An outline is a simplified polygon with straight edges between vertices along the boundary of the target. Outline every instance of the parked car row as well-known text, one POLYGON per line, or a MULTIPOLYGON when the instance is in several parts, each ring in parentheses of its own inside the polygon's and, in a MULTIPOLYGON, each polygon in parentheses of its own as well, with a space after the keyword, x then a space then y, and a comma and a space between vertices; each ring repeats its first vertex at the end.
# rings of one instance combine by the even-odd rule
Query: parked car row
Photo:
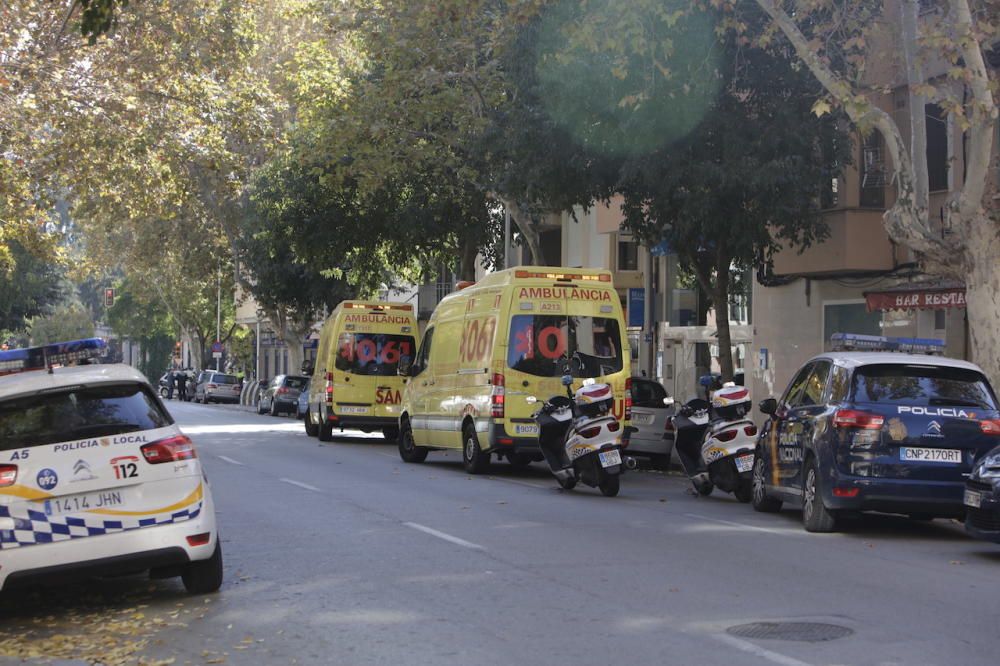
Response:
POLYGON ((185 392, 175 391, 178 399, 206 404, 211 402, 224 403, 238 403, 242 386, 241 380, 234 375, 211 370, 203 370, 196 373, 192 370, 183 370, 164 373, 158 381, 158 392, 161 398, 165 399, 173 397, 172 390, 179 385, 179 375, 186 377, 186 383, 185 392), (174 381, 172 386, 170 379, 172 373, 174 381))

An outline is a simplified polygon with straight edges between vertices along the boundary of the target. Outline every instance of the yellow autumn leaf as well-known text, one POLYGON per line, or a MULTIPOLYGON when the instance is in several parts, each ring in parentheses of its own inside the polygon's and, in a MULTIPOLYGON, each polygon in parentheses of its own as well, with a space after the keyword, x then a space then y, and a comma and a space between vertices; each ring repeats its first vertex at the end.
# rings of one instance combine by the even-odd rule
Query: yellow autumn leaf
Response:
POLYGON ((815 102, 811 108, 811 112, 818 117, 821 117, 831 112, 832 108, 830 104, 827 100, 821 99, 815 102))

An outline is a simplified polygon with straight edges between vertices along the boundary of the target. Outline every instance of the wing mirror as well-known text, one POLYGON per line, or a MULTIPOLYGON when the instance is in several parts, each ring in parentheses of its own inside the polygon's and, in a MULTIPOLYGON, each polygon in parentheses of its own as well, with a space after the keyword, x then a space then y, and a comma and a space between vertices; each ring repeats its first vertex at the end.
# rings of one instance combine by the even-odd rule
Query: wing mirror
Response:
POLYGON ((761 401, 758 405, 759 410, 763 413, 774 417, 778 411, 778 401, 774 398, 769 398, 761 401))
POLYGON ((413 360, 411 356, 402 356, 399 361, 397 367, 397 376, 407 377, 410 376, 412 368, 413 360))
POLYGON ((663 400, 663 404, 668 407, 673 406, 675 403, 675 399, 672 397, 667 396, 663 400))

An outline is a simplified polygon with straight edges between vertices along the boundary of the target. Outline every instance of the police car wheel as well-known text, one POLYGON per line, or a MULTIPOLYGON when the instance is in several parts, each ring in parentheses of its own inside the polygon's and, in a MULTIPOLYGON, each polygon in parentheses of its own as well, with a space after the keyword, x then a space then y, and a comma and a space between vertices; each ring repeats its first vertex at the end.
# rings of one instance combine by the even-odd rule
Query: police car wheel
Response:
POLYGON ((765 466, 765 460, 761 455, 757 455, 755 458, 752 476, 751 489, 751 502, 754 509, 759 512, 771 513, 780 511, 783 503, 778 499, 768 496, 766 489, 767 473, 765 466))
POLYGON ((416 446, 413 437, 409 422, 404 420, 398 440, 398 448, 401 459, 405 462, 410 463, 423 463, 429 452, 427 448, 416 446))
POLYGON ((836 527, 836 518, 824 505, 822 497, 818 470, 814 459, 810 458, 807 462, 803 475, 804 480, 803 489, 803 523, 806 530, 810 532, 821 533, 834 531, 836 527))
POLYGON ((217 592, 223 581, 223 564, 221 544, 217 539, 216 547, 211 557, 205 560, 194 561, 186 565, 181 577, 186 590, 192 594, 207 594, 217 592))
POLYGON ((469 423, 463 429, 463 463, 465 471, 470 474, 480 474, 484 473, 488 470, 490 463, 490 455, 482 450, 475 430, 469 423))

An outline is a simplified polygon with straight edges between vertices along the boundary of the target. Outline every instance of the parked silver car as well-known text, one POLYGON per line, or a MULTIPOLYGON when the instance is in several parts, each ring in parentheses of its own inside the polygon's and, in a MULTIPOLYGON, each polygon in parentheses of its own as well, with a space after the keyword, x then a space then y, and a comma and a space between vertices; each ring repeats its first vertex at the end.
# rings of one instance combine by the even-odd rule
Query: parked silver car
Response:
POLYGON ((267 386, 261 390, 257 411, 260 415, 269 412, 272 416, 276 416, 283 412, 290 413, 297 413, 299 395, 308 384, 309 378, 304 376, 284 375, 276 375, 267 386))
POLYGON ((198 375, 193 392, 193 401, 205 404, 209 402, 220 402, 239 403, 242 385, 236 376, 209 370, 203 370, 198 375))
POLYGON ((668 394, 664 387, 656 381, 641 377, 632 377, 632 397, 633 401, 631 425, 633 429, 627 450, 628 454, 648 458, 655 469, 665 469, 669 466, 673 445, 672 433, 666 433, 668 437, 664 438, 669 416, 674 413, 674 407, 665 405, 664 400, 668 394))

